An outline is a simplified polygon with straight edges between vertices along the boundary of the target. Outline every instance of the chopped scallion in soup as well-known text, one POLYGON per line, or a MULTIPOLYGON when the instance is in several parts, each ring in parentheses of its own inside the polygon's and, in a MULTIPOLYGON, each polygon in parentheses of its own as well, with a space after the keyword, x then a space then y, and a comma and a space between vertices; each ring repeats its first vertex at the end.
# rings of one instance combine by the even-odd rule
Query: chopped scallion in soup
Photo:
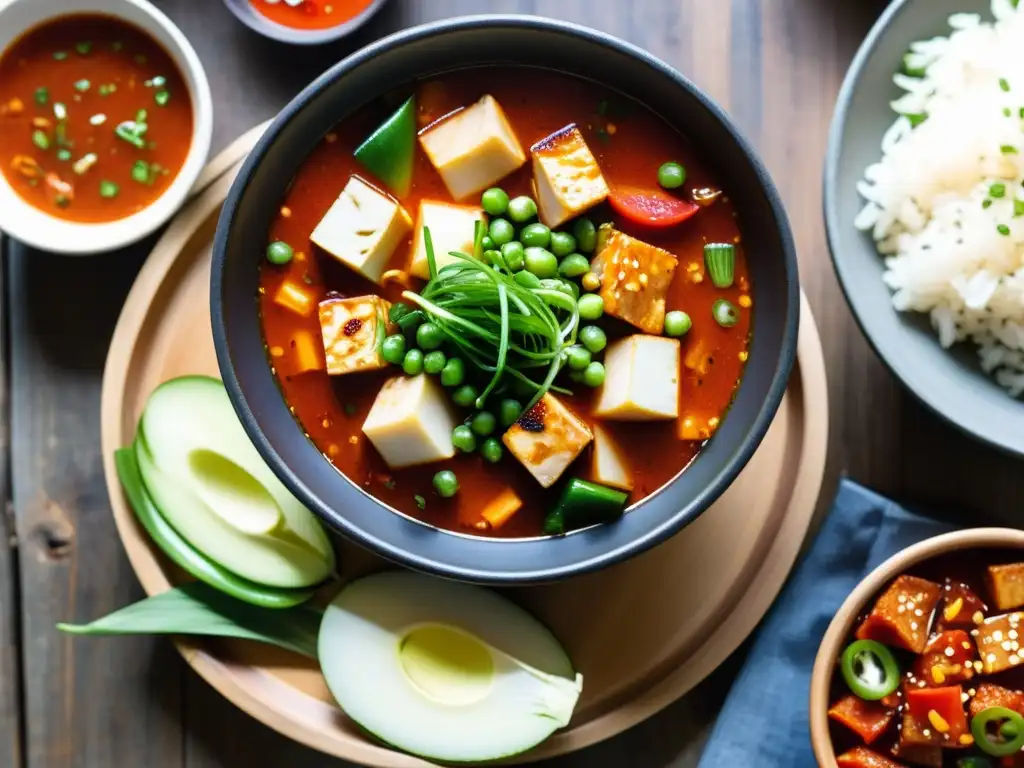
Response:
POLYGON ((753 305, 744 245, 732 203, 685 138, 641 106, 590 83, 539 70, 487 69, 449 74, 390 95, 348 117, 313 150, 291 184, 271 225, 260 277, 260 304, 267 349, 285 398, 312 441, 349 479, 398 511, 439 527, 482 536, 518 537, 557 534, 617 519, 628 505, 647 497, 686 468, 724 420, 747 360, 753 305))

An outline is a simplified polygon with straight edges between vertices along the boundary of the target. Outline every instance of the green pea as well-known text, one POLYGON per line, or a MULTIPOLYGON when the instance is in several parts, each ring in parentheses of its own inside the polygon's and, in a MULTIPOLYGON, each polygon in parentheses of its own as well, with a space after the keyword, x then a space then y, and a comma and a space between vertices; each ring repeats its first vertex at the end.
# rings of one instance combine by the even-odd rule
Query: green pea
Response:
POLYGON ((672 337, 680 337, 686 334, 692 328, 692 322, 690 316, 685 312, 678 310, 673 310, 666 314, 664 322, 664 329, 665 335, 672 337))
POLYGON ((457 357, 453 357, 447 361, 441 372, 441 382, 443 386, 450 387, 455 387, 461 385, 465 377, 465 366, 463 360, 457 357))
POLYGON ((582 380, 585 385, 591 387, 598 387, 604 384, 606 372, 602 363, 598 362, 591 362, 584 370, 582 374, 582 380))
POLYGON ((666 162, 659 167, 657 177, 659 185, 666 189, 675 189, 681 187, 685 183, 687 175, 684 167, 678 163, 674 162, 666 162))
POLYGON ((491 216, 500 216, 504 214, 508 208, 510 200, 508 195, 503 189, 496 187, 492 187, 483 192, 481 198, 481 204, 485 212, 491 216))
POLYGON ((489 235, 493 242, 495 247, 500 247, 505 244, 512 241, 515 237, 515 229, 511 223, 507 220, 502 218, 496 218, 491 221, 489 227, 489 235))
POLYGON ((542 278, 551 278, 558 274, 558 262, 554 254, 544 248, 536 247, 527 247, 525 250, 525 268, 530 272, 542 278))
POLYGON ((481 247, 484 252, 497 249, 497 246, 492 238, 488 235, 484 235, 481 239, 481 247))
POLYGON ((521 242, 513 240, 501 246, 501 253, 508 268, 512 271, 517 271, 523 268, 525 255, 525 249, 521 242))
POLYGON ((444 334, 440 327, 434 323, 430 322, 426 322, 418 327, 416 331, 416 342, 419 347, 424 350, 434 350, 441 346, 444 340, 444 334))
POLYGON ((592 361, 592 353, 584 347, 579 345, 573 345, 567 351, 566 360, 570 369, 578 371, 584 370, 592 361))
POLYGON ((502 400, 499 405, 499 419, 502 426, 507 428, 513 425, 518 419, 522 412, 522 405, 518 400, 510 398, 502 400))
POLYGON ((577 305, 579 313, 581 318, 587 320, 595 320, 601 317, 604 312, 604 301, 600 294, 593 293, 589 293, 579 297, 577 305))
POLYGON ((447 359, 445 353, 439 350, 435 350, 425 355, 424 360, 424 371, 429 374, 434 375, 441 373, 447 363, 447 359))
POLYGON ((535 222, 524 227, 520 233, 520 239, 524 246, 533 247, 547 248, 551 240, 552 234, 550 229, 544 224, 539 222, 535 222))
POLYGON ((444 498, 450 498, 456 495, 459 489, 459 484, 455 473, 450 470, 443 470, 436 473, 433 478, 433 486, 438 495, 444 498))
POLYGON ((400 334, 394 334, 385 338, 382 344, 381 354, 385 361, 392 364, 402 364, 406 353, 406 340, 404 336, 400 334))
POLYGON ((551 243, 550 248, 555 255, 560 258, 565 257, 572 253, 576 250, 577 243, 573 235, 566 232, 553 232, 551 235, 551 243))
POLYGON ((475 434, 482 436, 487 436, 493 433, 497 426, 497 419, 490 411, 480 411, 473 416, 470 423, 470 427, 475 434))
POLYGON ((459 425, 453 430, 452 437, 452 445, 459 451, 465 453, 472 453, 476 448, 476 437, 468 425, 459 425))
POLYGON ((489 463, 498 463, 502 458, 504 453, 504 449, 500 441, 495 438, 488 438, 481 446, 480 452, 483 459, 489 463))
POLYGON ((474 406, 478 396, 478 392, 476 388, 471 385, 464 385, 455 390, 452 396, 452 400, 458 405, 465 408, 469 408, 474 406))
POLYGON ((418 349, 411 349, 405 353, 402 365, 404 372, 410 376, 414 376, 422 373, 424 365, 424 355, 422 351, 418 349))
POLYGON ((572 253, 564 258, 559 265, 559 273, 565 277, 578 277, 588 272, 590 268, 590 264, 587 258, 579 253, 572 253))
POLYGON ((535 201, 528 196, 519 196, 509 201, 507 212, 508 217, 514 222, 519 223, 525 223, 537 215, 537 207, 535 201))
POLYGON ((293 249, 288 243, 281 241, 274 241, 268 245, 266 253, 267 260, 276 265, 283 265, 289 263, 292 259, 294 255, 293 249))
POLYGON ((596 354, 602 351, 607 345, 607 337, 604 331, 600 327, 591 325, 583 327, 579 334, 580 341, 591 353, 596 354))
POLYGON ((590 253, 595 250, 597 242, 597 229, 593 221, 588 218, 578 218, 573 227, 573 234, 577 242, 577 249, 583 253, 590 253))
POLYGON ((524 287, 531 289, 541 288, 541 280, 534 274, 526 270, 521 270, 523 271, 516 272, 513 278, 515 281, 524 287))

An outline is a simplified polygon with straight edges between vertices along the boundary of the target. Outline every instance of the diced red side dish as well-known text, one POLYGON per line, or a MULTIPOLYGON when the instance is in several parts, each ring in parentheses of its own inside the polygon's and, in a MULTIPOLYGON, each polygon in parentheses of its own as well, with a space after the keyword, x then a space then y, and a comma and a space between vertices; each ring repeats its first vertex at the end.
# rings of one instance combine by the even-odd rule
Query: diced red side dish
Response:
POLYGON ((943 588, 943 598, 942 609, 938 617, 938 628, 942 630, 954 628, 962 628, 969 629, 975 626, 975 617, 979 613, 985 616, 988 612, 988 607, 978 595, 965 584, 947 578, 943 588))
POLYGON ((1015 563, 1013 564, 989 566, 988 570, 987 579, 994 606, 1001 611, 1008 611, 1024 606, 1024 563, 1015 563))
POLYGON ((910 688, 905 691, 906 708, 904 712, 900 738, 900 745, 920 745, 950 748, 960 748, 971 745, 960 742, 961 737, 970 734, 962 699, 963 689, 958 685, 935 688, 910 688))
POLYGON ((906 768, 906 766, 865 747, 857 747, 837 757, 837 762, 840 768, 906 768))
POLYGON ((973 663, 976 659, 975 645, 966 631, 958 629, 945 631, 933 636, 926 647, 925 651, 915 662, 915 679, 925 682, 927 687, 937 687, 967 681, 975 675, 973 663))
POLYGON ((863 700, 853 694, 849 694, 838 701, 829 709, 828 716, 836 722, 840 723, 858 735, 867 744, 871 744, 885 732, 895 716, 895 709, 887 707, 880 702, 871 702, 863 700))
POLYGON ((893 750, 893 755, 902 761, 924 768, 942 768, 943 760, 943 752, 941 747, 915 745, 901 746, 897 744, 893 750))
POLYGON ((877 600, 871 612, 857 630, 856 635, 857 639, 871 639, 886 645, 911 651, 917 654, 924 652, 928 639, 929 627, 943 588, 936 583, 908 575, 901 575, 877 600))
POLYGON ((975 637, 984 674, 994 674, 1018 667, 1022 662, 1019 634, 1024 631, 1021 625, 1024 618, 1024 613, 1016 612, 988 618, 977 628, 975 637))

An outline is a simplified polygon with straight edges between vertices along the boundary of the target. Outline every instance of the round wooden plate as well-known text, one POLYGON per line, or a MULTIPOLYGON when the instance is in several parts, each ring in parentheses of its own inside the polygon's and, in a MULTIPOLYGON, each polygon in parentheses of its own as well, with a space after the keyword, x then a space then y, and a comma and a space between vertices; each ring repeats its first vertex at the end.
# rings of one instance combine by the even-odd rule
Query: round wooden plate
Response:
MULTIPOLYGON (((759 450, 731 488, 697 521, 663 545, 628 562, 559 584, 511 590, 509 595, 535 613, 562 640, 586 684, 572 725, 520 760, 547 758, 586 747, 631 727, 685 694, 717 667, 746 638, 770 606, 794 562, 815 509, 823 477, 827 438, 827 393, 822 349, 813 318, 804 300, 797 363, 779 412, 759 450)), ((105 473, 117 527, 132 566, 148 595, 166 590, 182 576, 148 540, 124 498, 113 465, 113 450, 131 442, 141 412, 151 391, 164 380, 190 373, 218 374, 212 340, 208 300, 211 243, 219 211, 241 159, 260 133, 255 128, 212 163, 198 197, 178 215, 150 256, 127 299, 113 337, 105 369, 102 398, 102 439, 105 473)), ((292 739, 332 755, 369 766, 408 768, 430 765, 370 740, 334 705, 316 666, 277 649, 241 642, 180 640, 176 643, 187 662, 218 691, 249 714, 292 739)), ((339 542, 340 571, 343 579, 388 566, 363 550, 339 542)))

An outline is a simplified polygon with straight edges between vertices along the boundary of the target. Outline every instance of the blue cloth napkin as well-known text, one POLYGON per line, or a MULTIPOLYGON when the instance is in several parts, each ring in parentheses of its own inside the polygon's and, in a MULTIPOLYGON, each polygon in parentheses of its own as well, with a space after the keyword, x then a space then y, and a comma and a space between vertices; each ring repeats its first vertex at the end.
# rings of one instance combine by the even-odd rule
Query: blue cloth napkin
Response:
POLYGON ((853 482, 843 480, 830 513, 815 540, 761 626, 746 661, 729 694, 700 761, 698 768, 813 768, 816 764, 810 745, 808 709, 809 686, 814 659, 821 640, 832 617, 863 576, 894 553, 918 541, 952 530, 951 526, 910 513, 893 502, 853 482))

